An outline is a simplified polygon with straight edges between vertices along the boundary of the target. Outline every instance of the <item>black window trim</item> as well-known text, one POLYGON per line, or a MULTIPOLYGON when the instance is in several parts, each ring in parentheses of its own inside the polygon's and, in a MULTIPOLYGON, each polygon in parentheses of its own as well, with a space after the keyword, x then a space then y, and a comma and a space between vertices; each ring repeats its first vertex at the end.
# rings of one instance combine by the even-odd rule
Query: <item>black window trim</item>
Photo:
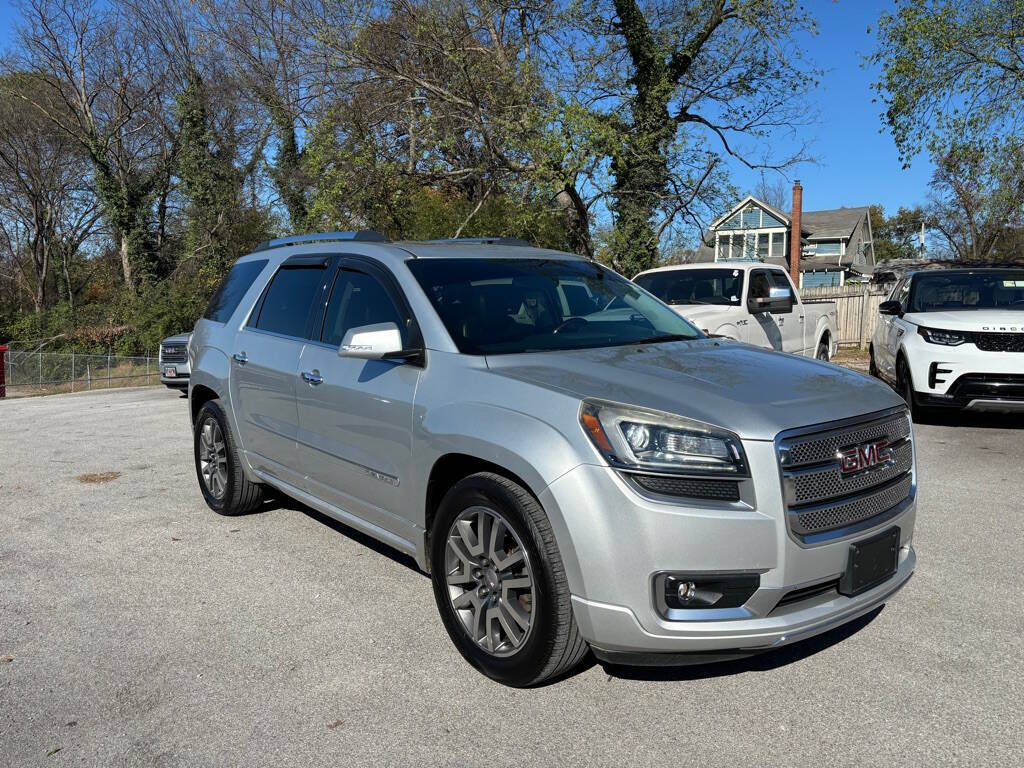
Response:
POLYGON ((404 333, 408 350, 421 352, 419 356, 407 358, 407 363, 426 367, 425 345, 418 321, 396 277, 385 265, 375 259, 358 254, 339 254, 329 269, 330 278, 325 282, 326 286, 319 304, 319 310, 309 334, 309 343, 336 350, 338 346, 322 341, 327 308, 339 274, 346 269, 366 274, 378 280, 400 313, 406 317, 407 327, 404 333))
POLYGON ((258 327, 259 318, 266 298, 270 288, 279 273, 285 269, 315 267, 320 266, 325 274, 330 274, 332 270, 332 262, 336 261, 338 257, 328 254, 316 254, 312 255, 294 256, 285 259, 276 267, 273 274, 267 281, 262 290, 259 298, 250 312, 249 317, 245 325, 244 330, 292 340, 309 341, 311 337, 311 331, 314 326, 314 318, 323 314, 321 306, 326 285, 322 283, 318 291, 314 291, 313 301, 307 316, 304 332, 301 336, 297 336, 264 329, 258 327))

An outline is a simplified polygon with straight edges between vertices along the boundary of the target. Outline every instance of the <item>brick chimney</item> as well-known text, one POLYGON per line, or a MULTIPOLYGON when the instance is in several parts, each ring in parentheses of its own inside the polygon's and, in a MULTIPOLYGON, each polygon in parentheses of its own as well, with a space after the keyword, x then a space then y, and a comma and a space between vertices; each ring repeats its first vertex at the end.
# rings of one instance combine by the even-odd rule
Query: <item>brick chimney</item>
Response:
POLYGON ((794 286, 800 289, 801 244, 802 200, 802 187, 799 180, 795 180, 792 191, 792 208, 791 219, 792 223, 790 237, 790 273, 794 286))

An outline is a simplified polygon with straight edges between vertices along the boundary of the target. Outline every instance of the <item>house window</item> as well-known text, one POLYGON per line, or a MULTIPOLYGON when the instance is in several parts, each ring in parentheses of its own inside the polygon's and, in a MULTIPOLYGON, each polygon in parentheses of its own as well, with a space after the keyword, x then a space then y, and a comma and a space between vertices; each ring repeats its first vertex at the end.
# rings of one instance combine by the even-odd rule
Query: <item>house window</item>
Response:
POLYGON ((764 261, 769 257, 769 233, 762 233, 758 235, 757 248, 757 259, 764 261))
POLYGON ((820 241, 815 244, 815 249, 814 254, 818 256, 838 256, 842 253, 841 246, 841 241, 837 240, 833 241, 820 241))
POLYGON ((806 289, 810 288, 840 286, 842 273, 838 272, 804 272, 802 276, 802 287, 806 289))
POLYGON ((772 236, 771 252, 773 257, 778 258, 785 258, 787 255, 785 245, 785 233, 773 233, 772 236))

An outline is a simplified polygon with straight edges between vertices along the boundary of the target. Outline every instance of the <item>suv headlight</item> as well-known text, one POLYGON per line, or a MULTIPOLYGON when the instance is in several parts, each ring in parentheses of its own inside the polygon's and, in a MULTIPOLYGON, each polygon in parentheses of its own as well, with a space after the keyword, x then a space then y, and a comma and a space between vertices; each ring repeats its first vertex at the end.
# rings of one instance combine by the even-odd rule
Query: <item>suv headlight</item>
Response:
POLYGON ((918 332, 927 342, 949 346, 956 346, 965 343, 970 339, 963 333, 955 331, 927 328, 919 325, 918 332))
POLYGON ((713 475, 728 477, 747 477, 748 470, 744 452, 738 436, 721 428, 668 413, 588 398, 581 403, 579 421, 592 442, 611 464, 617 468, 638 471, 648 470, 663 473, 713 475))

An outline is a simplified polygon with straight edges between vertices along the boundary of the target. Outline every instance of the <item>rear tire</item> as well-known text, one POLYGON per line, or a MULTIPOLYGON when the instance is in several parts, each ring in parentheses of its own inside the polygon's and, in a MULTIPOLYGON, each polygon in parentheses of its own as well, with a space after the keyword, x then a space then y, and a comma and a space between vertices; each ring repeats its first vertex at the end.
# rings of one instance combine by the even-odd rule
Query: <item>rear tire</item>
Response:
POLYGON ((869 346, 869 367, 868 371, 869 375, 876 378, 880 378, 879 371, 875 362, 873 344, 869 346))
POLYGON ((241 458, 227 419, 219 400, 215 399, 207 402, 201 407, 194 424, 194 443, 195 465, 200 487, 207 505, 218 514, 231 516, 249 513, 257 509, 263 502, 263 486, 249 480, 245 475, 241 458))
POLYGON ((818 346, 816 354, 816 359, 825 362, 830 362, 829 345, 827 341, 823 340, 818 346))
POLYGON ((431 529, 430 558, 434 595, 443 624, 457 649, 470 664, 492 679, 515 688, 534 685, 563 674, 576 666, 589 650, 574 620, 564 567, 549 521, 537 500, 520 485, 498 474, 483 472, 466 477, 449 490, 440 505, 431 529))

